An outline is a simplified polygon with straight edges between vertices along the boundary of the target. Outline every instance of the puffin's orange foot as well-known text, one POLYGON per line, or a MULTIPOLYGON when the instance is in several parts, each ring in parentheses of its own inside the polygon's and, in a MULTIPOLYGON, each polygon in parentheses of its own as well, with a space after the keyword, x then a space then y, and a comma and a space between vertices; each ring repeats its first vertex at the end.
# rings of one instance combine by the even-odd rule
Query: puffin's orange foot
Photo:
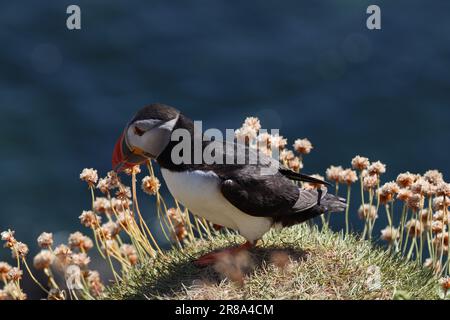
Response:
POLYGON ((204 255, 194 261, 194 264, 199 267, 205 267, 209 265, 212 265, 224 259, 228 256, 232 256, 235 255, 240 252, 251 248, 253 245, 251 242, 247 241, 247 242, 237 247, 227 248, 217 252, 212 252, 204 255))

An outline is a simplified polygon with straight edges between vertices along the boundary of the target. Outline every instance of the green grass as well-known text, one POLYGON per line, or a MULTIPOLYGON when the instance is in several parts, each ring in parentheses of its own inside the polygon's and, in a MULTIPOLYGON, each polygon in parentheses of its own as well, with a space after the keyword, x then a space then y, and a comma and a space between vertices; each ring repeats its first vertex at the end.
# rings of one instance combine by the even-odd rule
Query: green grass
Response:
POLYGON ((109 287, 106 299, 434 299, 438 299, 437 281, 428 270, 424 269, 413 262, 407 262, 391 255, 365 241, 357 240, 354 236, 343 240, 342 235, 328 231, 320 231, 315 227, 311 228, 304 224, 288 228, 269 232, 255 248, 234 258, 230 257, 213 266, 198 268, 191 261, 203 254, 214 250, 243 243, 243 238, 236 235, 219 235, 208 241, 198 241, 187 246, 183 251, 173 249, 166 256, 147 261, 129 273, 123 282, 109 287))

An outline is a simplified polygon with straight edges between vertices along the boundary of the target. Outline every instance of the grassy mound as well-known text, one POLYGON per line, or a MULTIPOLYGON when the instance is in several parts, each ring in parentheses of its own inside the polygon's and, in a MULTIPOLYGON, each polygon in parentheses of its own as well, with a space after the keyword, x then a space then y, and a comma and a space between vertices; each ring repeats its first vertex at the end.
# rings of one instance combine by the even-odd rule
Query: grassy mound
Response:
POLYGON ((142 266, 133 270, 120 284, 110 287, 107 298, 112 299, 393 299, 397 298, 418 299, 438 299, 437 282, 430 272, 421 268, 412 262, 405 262, 366 242, 350 237, 344 240, 341 235, 328 231, 320 231, 315 227, 311 228, 306 225, 300 225, 278 231, 274 230, 267 234, 256 248, 233 257, 226 257, 216 265, 203 268, 197 267, 191 262, 201 255, 214 250, 243 243, 243 238, 236 235, 216 235, 212 241, 198 241, 187 246, 184 251, 172 250, 164 257, 145 262, 142 266))

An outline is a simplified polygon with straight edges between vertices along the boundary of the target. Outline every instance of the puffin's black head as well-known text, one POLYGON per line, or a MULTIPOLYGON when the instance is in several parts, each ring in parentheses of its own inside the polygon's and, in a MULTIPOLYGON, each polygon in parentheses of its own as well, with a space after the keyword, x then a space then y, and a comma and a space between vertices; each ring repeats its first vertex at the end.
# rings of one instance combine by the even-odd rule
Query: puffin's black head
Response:
POLYGON ((114 170, 119 171, 141 163, 150 158, 157 158, 169 143, 171 135, 179 117, 180 113, 177 109, 160 103, 156 103, 145 107, 138 111, 131 121, 129 122, 124 131, 118 140, 115 146, 112 158, 112 165, 114 170))

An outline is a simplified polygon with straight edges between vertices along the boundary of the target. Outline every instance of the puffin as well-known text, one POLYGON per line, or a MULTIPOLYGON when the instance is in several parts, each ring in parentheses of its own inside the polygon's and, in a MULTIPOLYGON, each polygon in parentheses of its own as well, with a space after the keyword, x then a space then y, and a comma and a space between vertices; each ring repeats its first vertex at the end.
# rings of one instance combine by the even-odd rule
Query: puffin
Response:
POLYGON ((259 239, 273 227, 287 227, 304 222, 327 212, 345 211, 346 205, 345 199, 333 195, 327 192, 328 182, 293 171, 282 165, 279 161, 260 152, 257 153, 258 161, 247 161, 255 148, 237 141, 225 141, 202 139, 200 145, 203 150, 222 144, 223 148, 214 148, 214 159, 236 159, 239 150, 244 153, 246 161, 210 161, 194 159, 194 143, 188 144, 187 161, 181 161, 173 158, 173 152, 181 139, 174 139, 171 133, 181 130, 189 133, 192 138, 195 134, 193 121, 175 108, 161 103, 153 103, 139 110, 126 126, 115 145, 112 157, 112 165, 114 170, 119 173, 127 168, 144 163, 149 160, 155 160, 159 166, 166 185, 172 196, 195 215, 205 219, 216 225, 236 230, 246 239, 245 243, 239 246, 208 253, 193 262, 198 266, 207 266, 215 263, 227 255, 234 255, 243 250, 247 250, 254 246, 259 239), (307 182, 320 187, 307 190, 300 187, 298 181, 307 182))

